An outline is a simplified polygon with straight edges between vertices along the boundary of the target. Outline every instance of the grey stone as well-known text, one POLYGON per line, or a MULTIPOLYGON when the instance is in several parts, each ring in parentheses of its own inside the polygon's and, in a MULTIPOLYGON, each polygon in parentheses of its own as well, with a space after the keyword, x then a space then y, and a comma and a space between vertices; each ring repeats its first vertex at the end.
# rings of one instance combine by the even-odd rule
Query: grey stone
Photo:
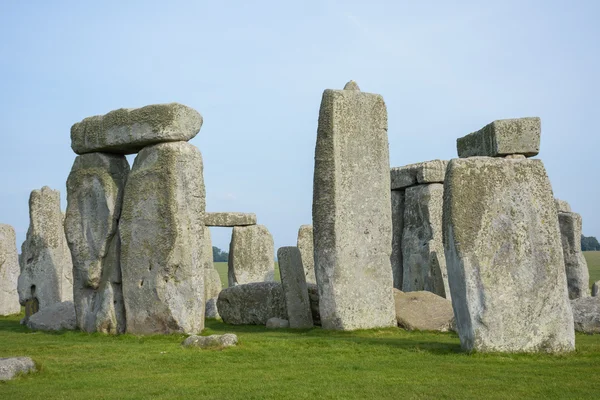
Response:
POLYGON ((306 282, 309 283, 316 283, 316 277, 314 269, 314 254, 313 229, 312 225, 303 225, 299 227, 297 242, 297 246, 301 254, 303 267, 304 267, 306 282))
POLYGON ((313 319, 313 324, 316 326, 321 326, 320 316, 319 303, 319 293, 317 284, 307 283, 307 287, 310 304, 311 312, 313 319))
POLYGON ((18 280, 19 303, 26 306, 26 320, 34 312, 59 302, 73 300, 72 260, 65 236, 63 216, 60 206, 60 192, 45 186, 40 190, 32 190, 29 200, 29 207, 30 223, 25 242, 22 246, 20 272, 18 280))
POLYGON ((228 333, 228 334, 221 335, 199 336, 193 335, 185 339, 182 344, 185 347, 214 348, 224 348, 229 347, 236 346, 238 342, 238 338, 237 335, 228 333))
POLYGON ((382 96, 375 94, 364 93, 354 90, 325 90, 321 101, 315 156, 313 199, 313 214, 315 267, 320 297, 320 315, 323 328, 342 330, 365 329, 396 325, 392 290, 393 282, 390 258, 391 254, 392 233, 388 139, 387 134, 387 112, 382 96))
POLYGON ((515 160, 481 157, 465 159, 455 159, 450 162, 445 183, 443 224, 445 252, 453 306, 461 344, 464 349, 485 352, 524 352, 545 351, 549 352, 570 351, 574 350, 574 336, 572 315, 568 302, 567 286, 558 220, 550 183, 541 160, 515 160))
POLYGON ((20 313, 21 309, 19 302, 19 296, 17 290, 17 283, 19 275, 19 267, 18 254, 16 246, 16 239, 15 232, 12 226, 4 224, 0 224, 0 315, 5 316, 20 313))
POLYGON ((119 229, 121 237, 121 257, 123 292, 125 303, 127 332, 135 334, 168 333, 179 333, 196 334, 204 328, 205 298, 204 287, 203 246, 205 199, 202 158, 199 149, 185 141, 160 144, 144 148, 137 156, 126 184, 119 229))
POLYGON ((596 297, 599 296, 600 292, 600 280, 594 283, 592 287, 592 296, 596 297))
POLYGON ((77 322, 74 304, 72 301, 64 301, 66 302, 55 303, 38 311, 28 319, 26 325, 33 330, 49 331, 72 330, 77 329, 77 322))
POLYGON ((557 210, 557 212, 570 212, 572 211, 570 206, 568 202, 555 198, 555 202, 557 210))
POLYGON ((304 269, 302 263, 301 253, 297 247, 282 247, 278 249, 277 256, 288 316, 289 323, 289 327, 293 329, 307 329, 313 327, 313 322, 304 269))
POLYGON ((392 252, 390 257, 393 279, 393 288, 402 289, 403 281, 403 266, 402 241, 404 226, 405 190, 392 190, 391 195, 392 223, 392 252))
POLYGON ((205 318, 219 318, 217 306, 217 298, 222 288, 222 284, 219 273, 214 267, 212 247, 212 242, 209 228, 205 226, 203 229, 204 233, 202 240, 203 245, 202 258, 202 263, 204 271, 205 301, 205 318))
POLYGON ((143 148, 155 144, 165 142, 187 141, 195 137, 200 130, 203 120, 201 115, 195 109, 176 103, 149 105, 141 108, 131 109, 118 109, 101 116, 88 117, 71 127, 71 147, 75 153, 80 154, 95 152, 103 152, 123 154, 130 154, 139 152, 143 148))
POLYGON ((425 330, 446 332, 450 330, 453 323, 454 315, 451 301, 428 291, 420 291, 405 293, 394 288, 395 308, 398 325, 407 330, 425 330))
POLYGON ((21 374, 25 374, 36 371, 36 367, 34 362, 31 358, 27 357, 13 357, 11 358, 0 358, 0 381, 6 381, 14 379, 17 376, 21 374))
POLYGON ((73 292, 78 328, 86 332, 121 333, 125 332, 125 311, 121 284, 120 243, 118 227, 125 184, 129 171, 129 165, 125 156, 102 153, 83 154, 76 158, 67 181, 67 209, 65 221, 65 231, 73 262, 73 292))
POLYGON ((582 220, 580 214, 569 212, 559 212, 558 217, 561 235, 564 260, 569 296, 570 299, 590 296, 589 279, 589 272, 586 260, 581 249, 582 225, 582 220))
POLYGON ((283 319, 287 319, 287 312, 285 300, 281 283, 275 282, 256 282, 230 287, 222 290, 218 297, 217 306, 222 319, 226 323, 237 325, 249 324, 250 325, 265 325, 268 320, 273 317, 277 317, 283 319))
POLYGON ((202 260, 201 258, 202 267, 205 269, 213 270, 214 268, 212 241, 210 230, 206 225, 202 227, 203 234, 200 240, 202 247, 202 260))
POLYGON ((429 161, 412 164, 400 167, 394 167, 390 169, 391 183, 391 190, 398 190, 419 184, 436 183, 442 183, 444 182, 448 161, 436 159, 436 160, 429 161))
POLYGON ((256 225, 257 221, 256 215, 253 213, 229 212, 207 212, 205 218, 205 226, 224 227, 228 227, 243 226, 256 225))
POLYGON ((228 284, 231 286, 255 282, 272 281, 274 276, 274 243, 273 238, 267 228, 262 225, 253 225, 241 227, 236 226, 232 230, 228 263, 228 284))
POLYGON ((600 297, 587 297, 585 298, 579 298, 571 301, 571 305, 573 313, 574 325, 576 331, 589 334, 600 333, 600 297))
POLYGON ((442 184, 434 183, 407 188, 405 192, 405 199, 403 223, 404 227, 402 239, 403 273, 403 283, 402 288, 403 292, 421 291, 425 290, 446 298, 450 298, 450 294, 444 253, 442 227, 443 199, 444 188, 442 184))
MULTIPOLYGON (((275 317, 269 319, 266 323, 266 328, 269 329, 285 329, 290 328, 290 323, 288 320, 275 317)), ((311 327, 312 325, 312 320, 311 322, 311 327)))
POLYGON ((205 318, 210 319, 216 319, 220 318, 220 314, 219 314, 217 305, 218 297, 214 297, 216 298, 210 298, 206 300, 205 311, 205 318))
POLYGON ((541 130, 541 120, 537 117, 526 118, 496 120, 477 131, 458 139, 457 144, 458 157, 463 158, 479 156, 502 157, 508 155, 520 154, 529 157, 539 154, 541 130))

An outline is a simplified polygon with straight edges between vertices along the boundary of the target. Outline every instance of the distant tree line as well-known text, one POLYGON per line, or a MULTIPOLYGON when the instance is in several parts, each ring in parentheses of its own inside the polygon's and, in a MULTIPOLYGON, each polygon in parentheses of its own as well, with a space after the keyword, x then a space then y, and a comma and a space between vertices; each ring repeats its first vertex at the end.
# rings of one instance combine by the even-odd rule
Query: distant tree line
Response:
POLYGON ((596 238, 592 236, 588 237, 582 235, 581 239, 581 243, 582 251, 600 251, 600 244, 596 238))
POLYGON ((227 262, 229 256, 228 252, 225 252, 215 246, 212 247, 213 251, 213 262, 227 262))

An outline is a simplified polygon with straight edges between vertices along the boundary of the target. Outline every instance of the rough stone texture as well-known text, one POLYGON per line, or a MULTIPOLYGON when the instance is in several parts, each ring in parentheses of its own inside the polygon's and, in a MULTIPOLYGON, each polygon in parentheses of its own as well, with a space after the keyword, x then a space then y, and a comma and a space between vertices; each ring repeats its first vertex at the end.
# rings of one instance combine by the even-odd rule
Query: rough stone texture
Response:
POLYGON ((393 288, 402 289, 403 281, 403 266, 402 241, 404 226, 405 190, 392 190, 391 195, 392 223, 392 251, 390 259, 392 269, 393 281, 393 288))
POLYGON ((214 267, 212 247, 212 242, 209 227, 203 227, 204 234, 202 240, 203 247, 202 256, 202 265, 204 270, 205 302, 205 318, 219 318, 218 310, 216 304, 218 295, 222 289, 222 283, 218 272, 214 267))
MULTIPOLYGON (((266 328, 269 329, 285 329, 290 328, 290 323, 288 320, 275 317, 273 317, 268 320, 266 324, 266 328)), ((311 327, 312 325, 312 320, 311 322, 311 327)))
POLYGON ((242 227, 234 227, 232 231, 232 236, 230 246, 228 264, 228 284, 231 286, 255 282, 272 281, 274 276, 274 244, 273 237, 265 226, 261 225, 253 225, 242 227))
POLYGON ((0 358, 0 381, 6 381, 14 379, 17 375, 21 374, 25 374, 36 371, 35 363, 31 358, 27 357, 15 357, 11 358, 0 358))
POLYGON ((92 153, 77 156, 67 181, 67 209, 65 221, 65 232, 73 263, 73 296, 77 318, 77 326, 84 332, 122 333, 125 331, 125 311, 121 284, 120 243, 118 227, 125 184, 130 168, 125 156, 102 153, 92 153))
POLYGON ((403 223, 404 227, 402 239, 403 273, 403 280, 402 291, 407 292, 426 290, 446 298, 450 298, 450 294, 444 253, 442 227, 443 201, 444 188, 442 184, 434 183, 407 188, 405 192, 405 199, 403 223))
POLYGON ((205 308, 203 249, 205 198, 202 158, 199 149, 185 141, 160 144, 144 148, 137 156, 127 181, 119 229, 121 237, 121 257, 123 292, 125 301, 127 332, 135 334, 168 333, 198 333, 203 329, 205 308))
POLYGON ((265 325, 270 318, 277 317, 283 319, 287 319, 287 312, 285 300, 281 283, 275 282, 255 282, 236 286, 223 289, 219 295, 217 303, 218 309, 222 319, 226 323, 237 325, 247 324, 254 325, 265 325))
POLYGON ((73 330, 77 329, 77 322, 74 304, 71 300, 59 303, 55 303, 43 309, 34 314, 28 319, 26 324, 30 329, 46 331, 73 330))
POLYGON ((570 206, 568 202, 555 198, 555 202, 557 210, 557 212, 570 212, 572 211, 570 206))
POLYGON ((444 182, 448 161, 436 159, 431 161, 417 163, 399 167, 394 167, 390 169, 391 183, 391 190, 397 190, 402 189, 419 184, 436 183, 442 183, 444 182))
POLYGON ((243 226, 256 225, 257 221, 256 215, 253 213, 229 212, 210 212, 205 215, 205 226, 224 227, 228 227, 243 226))
POLYGON ((314 246, 313 229, 312 225, 303 225, 299 227, 297 242, 297 246, 301 254, 303 267, 305 272, 305 278, 307 283, 316 283, 316 277, 314 269, 314 246))
POLYGON ((451 327, 454 319, 454 315, 451 301, 427 291, 421 291, 406 293, 394 288, 394 294, 396 314, 398 325, 403 328, 409 330, 429 330, 447 332, 451 327))
POLYGON ((573 312, 574 326, 576 331, 590 334, 595 333, 600 333, 600 297, 588 297, 586 298, 579 298, 571 301, 572 310, 573 312))
POLYGON ((541 130, 541 120, 537 117, 497 120, 487 125, 478 131, 472 133, 461 138, 457 139, 457 145, 458 157, 463 158, 477 156, 502 157, 508 155, 520 154, 529 157, 535 156, 539 153, 541 130))
POLYGON ((214 348, 223 348, 227 347, 236 346, 238 342, 238 337, 234 334, 226 334, 222 335, 199 336, 193 335, 185 339, 182 344, 185 347, 214 348))
POLYGON ((73 298, 72 260, 65 236, 63 216, 60 206, 60 192, 45 186, 40 190, 32 190, 29 200, 29 207, 30 223, 25 242, 23 243, 20 261, 20 274, 18 280, 19 301, 23 305, 35 303, 35 306, 26 307, 26 319, 30 316, 30 312, 43 309, 55 303, 72 300, 73 298))
POLYGON ((289 323, 289 327, 293 329, 307 329, 313 327, 313 321, 303 265, 300 250, 296 247, 282 247, 278 249, 277 256, 288 316, 289 323))
POLYGON ((558 222, 551 186, 541 160, 514 160, 477 157, 465 159, 455 159, 450 162, 445 183, 443 224, 445 252, 453 306, 462 347, 467 350, 503 352, 570 351, 574 349, 573 320, 568 301, 567 285, 558 222))
POLYGON ((600 280, 594 283, 592 287, 592 296, 596 297, 599 296, 600 290, 600 280))
POLYGON ((176 103, 151 105, 134 109, 118 109, 101 116, 88 117, 71 127, 71 146, 74 152, 78 154, 97 152, 103 152, 123 154, 130 154, 139 152, 142 148, 158 143, 166 142, 187 141, 196 136, 202 126, 203 118, 195 109, 176 103))
POLYGON ((387 131, 387 111, 381 95, 362 93, 356 88, 353 90, 324 90, 320 109, 315 157, 313 200, 313 213, 315 267, 320 297, 320 315, 323 328, 342 330, 365 329, 396 325, 392 291, 393 281, 390 261, 392 237, 389 159, 387 131))
POLYGON ((307 283, 308 294, 310 303, 311 312, 313 319, 313 324, 317 326, 321 326, 320 314, 319 305, 319 295, 318 288, 317 284, 307 283))
POLYGON ((589 272, 586 260, 581 250, 582 220, 580 214, 569 212, 559 212, 558 216, 562 242, 563 254, 568 287, 569 297, 571 299, 590 296, 589 281, 589 272))
POLYGON ((16 239, 15 232, 12 226, 4 224, 0 224, 0 315, 5 316, 20 313, 21 309, 19 302, 19 298, 17 290, 17 283, 19 275, 19 267, 18 254, 16 246, 16 239))

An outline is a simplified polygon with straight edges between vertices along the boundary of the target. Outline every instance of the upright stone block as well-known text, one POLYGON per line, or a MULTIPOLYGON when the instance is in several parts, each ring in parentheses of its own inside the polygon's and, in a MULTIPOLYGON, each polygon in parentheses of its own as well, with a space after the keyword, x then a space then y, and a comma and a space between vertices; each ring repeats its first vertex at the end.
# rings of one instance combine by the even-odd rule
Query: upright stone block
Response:
POLYGON ((201 152, 194 146, 185 142, 160 143, 144 148, 137 156, 127 180, 119 229, 121 237, 121 258, 123 289, 126 310, 127 332, 135 334, 174 333, 196 334, 204 328, 205 307, 204 303, 203 226, 205 207, 205 193, 201 152))
POLYGON ((67 181, 67 211, 65 221, 65 231, 73 262, 73 289, 75 310, 79 329, 86 332, 121 333, 125 332, 125 310, 122 293, 120 255, 120 240, 118 232, 118 222, 121 215, 124 188, 130 168, 125 156, 102 153, 89 153, 76 158, 67 181))
POLYGON ((307 329, 313 327, 313 321, 304 270, 302 263, 301 253, 297 247, 283 247, 278 249, 277 255, 282 284, 287 308, 288 317, 290 328, 295 329, 307 329))
POLYGON ((314 250, 313 225, 303 225, 299 227, 297 242, 297 246, 300 252, 302 259, 302 264, 304 268, 306 280, 307 283, 316 283, 316 277, 314 269, 314 250))
POLYGON ((396 325, 393 295, 393 282, 390 258, 392 238, 389 155, 387 132, 387 113, 383 98, 376 94, 362 93, 354 82, 349 82, 344 90, 325 90, 322 96, 315 154, 313 214, 315 266, 320 298, 320 315, 323 328, 327 329, 348 330, 392 326, 396 325))
POLYGON ((559 212, 558 216, 562 242, 563 253, 569 294, 569 299, 574 299, 590 296, 589 279, 589 272, 586 260, 581 249, 582 225, 582 220, 579 214, 571 212, 559 212))
POLYGON ((217 299, 219 294, 222 289, 222 285, 218 271, 214 267, 211 236, 209 227, 203 227, 204 234, 201 240, 203 245, 202 258, 202 263, 204 271, 205 297, 205 318, 218 318, 217 299))
POLYGON ((0 316, 5 316, 20 313, 21 310, 19 302, 19 298, 17 290, 17 283, 19 275, 19 266, 15 232, 12 226, 4 224, 0 224, 0 316))
POLYGON ((228 262, 228 282, 230 287, 242 284, 257 282, 273 281, 274 272, 274 242, 270 233, 266 227, 262 225, 251 225, 253 226, 233 227, 228 262))
POLYGON ((403 284, 403 266, 402 241, 404 226, 405 196, 405 190, 392 190, 391 194, 392 214, 392 251, 390 259, 391 263, 393 279, 393 287, 401 291, 403 284))
POLYGON ((573 316, 569 304, 567 286, 558 220, 550 183, 541 160, 518 160, 476 157, 451 160, 446 174, 443 223, 445 252, 453 306, 461 344, 464 349, 485 352, 557 352, 574 350, 573 316))

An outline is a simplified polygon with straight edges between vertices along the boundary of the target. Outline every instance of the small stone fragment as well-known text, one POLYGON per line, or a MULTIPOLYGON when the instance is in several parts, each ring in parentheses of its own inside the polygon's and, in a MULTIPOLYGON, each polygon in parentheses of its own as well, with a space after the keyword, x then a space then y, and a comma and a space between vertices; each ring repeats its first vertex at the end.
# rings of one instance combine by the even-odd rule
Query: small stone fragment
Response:
POLYGON ((190 336, 183 341, 182 346, 187 347, 197 347, 205 349, 208 348, 224 348, 229 347, 236 346, 238 342, 238 338, 237 335, 228 333, 229 334, 220 335, 200 336, 194 335, 190 336))
POLYGON ((20 313, 21 309, 19 302, 19 298, 17 290, 17 283, 19 275, 19 266, 15 232, 12 226, 4 224, 0 224, 0 316, 5 316, 20 313))
POLYGON ((290 324, 288 320, 275 317, 269 319, 266 323, 266 328, 269 329, 285 329, 290 328, 290 324))
POLYGON ((74 304, 71 300, 59 303, 55 303, 42 309, 30 317, 27 321, 26 325, 33 330, 49 331, 72 330, 77 329, 77 322, 74 304))
POLYGON ((0 381, 6 381, 14 379, 18 375, 25 374, 36 371, 35 363, 31 358, 27 357, 13 357, 11 358, 0 358, 0 381))
POLYGON ((222 227, 228 227, 243 226, 256 225, 257 221, 256 215, 253 213, 229 212, 207 212, 205 215, 205 226, 222 227))
POLYGON ((394 293, 397 322, 399 326, 407 330, 428 330, 445 332, 450 330, 454 319, 454 315, 451 301, 427 291, 420 291, 405 293, 394 288, 394 293))

